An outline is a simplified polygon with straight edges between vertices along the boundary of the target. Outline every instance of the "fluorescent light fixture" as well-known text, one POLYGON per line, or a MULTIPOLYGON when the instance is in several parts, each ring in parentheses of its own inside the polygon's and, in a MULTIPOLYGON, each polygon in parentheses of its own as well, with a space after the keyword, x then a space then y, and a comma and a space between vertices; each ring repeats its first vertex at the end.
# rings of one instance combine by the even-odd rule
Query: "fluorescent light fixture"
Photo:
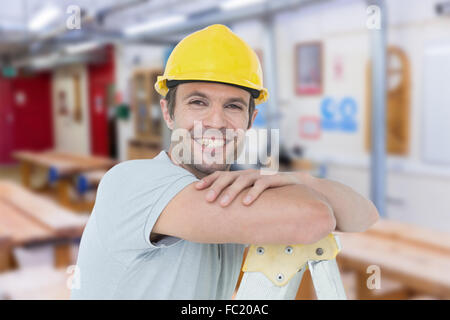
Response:
POLYGON ((126 35, 133 35, 146 32, 164 27, 182 22, 187 19, 185 15, 173 15, 146 23, 133 26, 126 28, 124 31, 126 35))
POLYGON ((47 68, 51 66, 53 64, 60 58, 60 54, 58 53, 51 53, 51 54, 39 56, 35 57, 31 59, 31 66, 35 68, 47 68))
POLYGON ((65 52, 69 54, 76 54, 88 51, 93 50, 101 46, 101 43, 97 41, 88 41, 90 42, 78 43, 80 44, 69 45, 64 48, 65 52))
POLYGON ((54 6, 47 6, 37 13, 31 20, 28 25, 28 28, 32 31, 37 31, 42 29, 54 21, 60 16, 61 12, 61 11, 58 7, 54 6))
POLYGON ((224 2, 223 2, 219 5, 222 10, 231 10, 243 7, 260 3, 267 1, 265 0, 229 0, 224 2))

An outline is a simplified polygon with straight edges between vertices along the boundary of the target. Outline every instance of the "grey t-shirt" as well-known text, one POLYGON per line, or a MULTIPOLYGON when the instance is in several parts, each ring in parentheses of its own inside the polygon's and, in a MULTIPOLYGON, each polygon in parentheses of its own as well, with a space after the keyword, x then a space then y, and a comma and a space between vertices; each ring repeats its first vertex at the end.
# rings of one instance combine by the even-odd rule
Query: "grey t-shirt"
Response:
POLYGON ((230 299, 238 278, 245 246, 241 244, 208 244, 196 243, 174 237, 166 236, 156 242, 150 242, 150 233, 161 212, 175 195, 188 185, 198 180, 193 174, 173 163, 164 150, 154 159, 124 161, 107 172, 100 183, 94 208, 81 240, 77 263, 76 276, 78 286, 73 284, 71 299, 230 299))

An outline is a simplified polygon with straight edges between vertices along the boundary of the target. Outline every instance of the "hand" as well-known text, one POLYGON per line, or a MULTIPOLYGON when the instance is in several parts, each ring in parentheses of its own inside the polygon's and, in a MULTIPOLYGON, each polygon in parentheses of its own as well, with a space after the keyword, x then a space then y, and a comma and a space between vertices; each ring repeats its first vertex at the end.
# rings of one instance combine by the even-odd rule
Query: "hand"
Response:
POLYGON ((202 190, 208 188, 209 190, 206 194, 206 201, 213 202, 220 196, 220 205, 224 207, 231 203, 241 191, 248 187, 251 187, 243 199, 243 204, 249 205, 258 198, 261 193, 268 188, 277 187, 294 184, 301 184, 300 172, 280 172, 274 175, 261 175, 259 170, 250 169, 238 171, 217 171, 205 177, 195 184, 197 190, 202 190))

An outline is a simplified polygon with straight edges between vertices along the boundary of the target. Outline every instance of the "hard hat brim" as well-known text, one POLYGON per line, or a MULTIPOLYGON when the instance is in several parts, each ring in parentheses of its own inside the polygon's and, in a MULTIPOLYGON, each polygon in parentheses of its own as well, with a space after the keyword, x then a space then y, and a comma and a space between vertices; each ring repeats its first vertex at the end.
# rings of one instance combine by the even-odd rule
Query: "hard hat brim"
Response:
POLYGON ((155 89, 161 96, 165 97, 169 89, 168 83, 177 84, 184 82, 192 82, 196 81, 203 82, 213 82, 226 84, 236 86, 241 88, 250 92, 252 96, 255 100, 255 104, 257 105, 264 102, 268 100, 268 92, 266 88, 258 88, 255 84, 249 83, 243 83, 243 81, 233 81, 231 78, 229 82, 222 80, 231 77, 228 75, 224 77, 209 77, 202 75, 192 75, 189 77, 168 77, 164 76, 158 76, 155 85, 155 89), (257 92, 259 94, 256 96, 257 92))
POLYGON ((199 80, 166 80, 166 84, 169 89, 173 88, 178 85, 183 83, 196 82, 207 82, 224 84, 233 86, 244 90, 249 92, 251 96, 255 99, 259 97, 260 93, 260 91, 255 89, 233 84, 222 82, 215 81, 199 80))

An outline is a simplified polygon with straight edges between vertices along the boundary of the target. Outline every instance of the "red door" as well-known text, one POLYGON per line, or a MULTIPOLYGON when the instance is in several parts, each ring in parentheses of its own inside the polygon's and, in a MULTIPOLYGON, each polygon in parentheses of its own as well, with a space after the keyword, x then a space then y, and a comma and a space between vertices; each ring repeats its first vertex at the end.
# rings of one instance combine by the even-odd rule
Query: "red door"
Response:
POLYGON ((21 77, 9 79, 0 78, 0 163, 9 163, 13 162, 11 155, 12 151, 25 149, 39 151, 49 149, 53 147, 53 141, 51 103, 50 75, 48 73, 27 77, 21 77))
POLYGON ((0 164, 10 163, 14 160, 10 156, 13 149, 13 133, 14 117, 12 109, 11 92, 11 81, 0 77, 0 164))
POLYGON ((106 101, 107 97, 106 88, 108 85, 101 81, 97 80, 90 83, 90 107, 91 129, 91 151, 93 155, 108 156, 109 152, 108 144, 107 109, 106 101))
POLYGON ((52 118, 51 95, 50 74, 45 73, 30 77, 22 77, 13 79, 11 96, 14 113, 14 150, 29 150, 42 151, 53 147, 53 129, 52 118))
POLYGON ((89 103, 91 127, 91 152, 93 155, 106 156, 110 156, 108 129, 108 89, 114 82, 114 66, 113 47, 109 46, 106 51, 107 55, 105 63, 97 65, 90 65, 88 69, 89 71, 89 103))

